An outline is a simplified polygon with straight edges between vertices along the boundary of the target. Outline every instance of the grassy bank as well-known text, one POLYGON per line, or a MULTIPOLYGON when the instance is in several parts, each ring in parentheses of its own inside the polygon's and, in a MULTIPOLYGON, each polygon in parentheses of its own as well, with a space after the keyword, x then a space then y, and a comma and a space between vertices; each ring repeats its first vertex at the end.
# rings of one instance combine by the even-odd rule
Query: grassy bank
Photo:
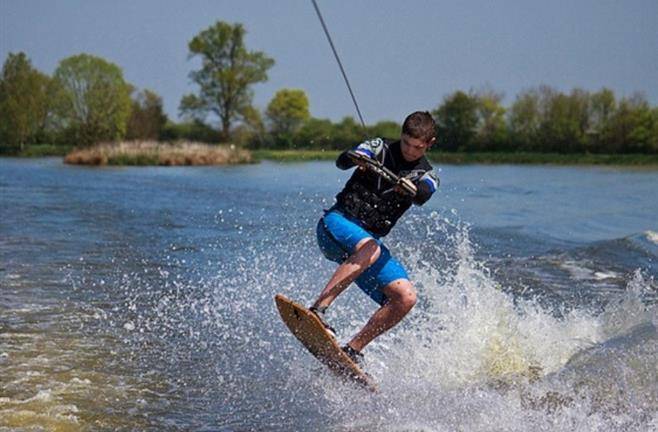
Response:
MULTIPOLYGON (((567 165, 619 165, 642 166, 658 166, 658 155, 630 154, 609 155, 601 154, 568 154, 546 153, 522 153, 487 152, 469 153, 457 152, 453 153, 434 151, 428 154, 432 162, 447 164, 544 164, 567 165)), ((292 162, 314 160, 335 160, 340 151, 302 150, 258 150, 253 152, 255 158, 259 160, 270 160, 284 162, 292 162)))
POLYGON ((152 165, 168 166, 181 165, 224 165, 248 163, 254 162, 251 153, 246 150, 227 145, 213 145, 191 142, 163 143, 152 141, 130 141, 115 143, 104 143, 89 148, 75 149, 66 155, 65 163, 72 164, 95 165, 137 165, 141 166, 152 165))
POLYGON ((254 158, 258 160, 269 160, 281 162, 293 162, 317 160, 335 160, 341 151, 331 150, 326 151, 322 150, 268 150, 262 149, 253 151, 254 158))
POLYGON ((28 146, 22 151, 18 148, 10 148, 4 147, 0 148, 0 156, 21 157, 39 157, 60 156, 64 156, 72 150, 73 146, 66 146, 47 144, 34 144, 28 146))
POLYGON ((619 165, 658 166, 658 155, 634 154, 569 154, 547 153, 527 153, 523 152, 515 153, 494 152, 462 153, 432 152, 429 159, 438 163, 453 164, 543 164, 566 165, 619 165))

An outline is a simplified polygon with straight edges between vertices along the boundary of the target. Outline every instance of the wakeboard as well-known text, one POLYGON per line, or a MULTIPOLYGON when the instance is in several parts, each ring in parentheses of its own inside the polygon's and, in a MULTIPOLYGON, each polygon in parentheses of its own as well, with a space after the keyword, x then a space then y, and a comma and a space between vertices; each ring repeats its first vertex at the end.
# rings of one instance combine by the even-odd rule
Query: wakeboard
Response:
POLYGON ((281 294, 277 294, 274 299, 283 321, 292 333, 310 353, 337 375, 341 377, 352 381, 371 391, 377 391, 377 385, 339 346, 336 339, 327 331, 316 315, 303 306, 289 299, 281 294))

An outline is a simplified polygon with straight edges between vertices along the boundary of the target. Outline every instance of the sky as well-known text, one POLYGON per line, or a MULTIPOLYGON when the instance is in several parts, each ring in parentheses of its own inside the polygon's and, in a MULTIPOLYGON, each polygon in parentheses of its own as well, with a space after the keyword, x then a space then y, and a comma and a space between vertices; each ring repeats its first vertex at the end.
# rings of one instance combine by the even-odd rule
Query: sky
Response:
MULTIPOLYGON (((519 0, 509 1, 475 0, 453 1, 409 0, 317 0, 368 125, 385 119, 401 122, 410 111, 436 109, 446 96, 458 90, 492 89, 504 94, 503 104, 508 107, 521 91, 544 84, 565 92, 577 87, 594 92, 605 86, 624 97, 642 91, 652 105, 658 105, 658 0, 519 0)), ((246 48, 262 51, 276 60, 266 83, 254 85, 254 104, 263 110, 277 91, 283 88, 300 88, 309 96, 311 115, 336 121, 348 115, 357 118, 353 104, 310 0, 188 0, 184 1, 156 0, 0 0, 0 58, 3 64, 9 52, 25 52, 37 69, 52 75, 60 60, 83 52, 102 57, 122 67, 125 79, 139 89, 150 89, 162 96, 168 117, 178 121, 178 107, 182 96, 198 89, 189 79, 189 72, 199 67, 199 60, 189 58, 187 44, 197 34, 219 20, 243 24, 247 31, 246 48)))

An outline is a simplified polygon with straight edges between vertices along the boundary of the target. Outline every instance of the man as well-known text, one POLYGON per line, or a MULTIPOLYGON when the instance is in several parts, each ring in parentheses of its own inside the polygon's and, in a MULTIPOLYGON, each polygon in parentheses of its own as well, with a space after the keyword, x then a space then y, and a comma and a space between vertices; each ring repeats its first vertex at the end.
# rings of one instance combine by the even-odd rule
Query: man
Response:
POLYGON ((318 298, 310 309, 318 316, 328 330, 335 334, 324 318, 325 310, 353 281, 380 306, 367 323, 342 349, 356 362, 360 363, 363 357, 361 352, 368 343, 397 324, 416 304, 416 292, 405 269, 391 254, 380 238, 388 234, 397 221, 412 204, 422 205, 429 199, 438 187, 439 181, 424 154, 435 142, 435 123, 429 112, 414 112, 405 119, 399 140, 391 142, 380 139, 370 140, 358 145, 355 149, 343 152, 336 161, 337 167, 344 170, 359 165, 340 193, 336 196, 336 203, 320 220, 317 227, 317 236, 320 249, 327 258, 340 264, 318 298), (366 167, 362 157, 375 159, 400 178, 398 184, 393 185, 366 167))

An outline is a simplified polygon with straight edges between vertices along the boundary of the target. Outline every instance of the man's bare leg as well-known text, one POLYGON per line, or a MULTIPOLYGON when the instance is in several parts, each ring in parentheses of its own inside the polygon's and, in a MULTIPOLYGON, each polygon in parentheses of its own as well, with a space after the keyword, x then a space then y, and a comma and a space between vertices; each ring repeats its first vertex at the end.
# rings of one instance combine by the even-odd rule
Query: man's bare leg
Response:
POLYGON ((382 289, 388 300, 384 305, 377 310, 363 328, 353 338, 348 344, 352 348, 358 352, 362 350, 375 338, 396 325, 416 304, 416 292, 411 282, 405 279, 398 279, 382 289))
POLYGON ((371 265, 376 262, 380 255, 380 250, 379 246, 373 238, 365 238, 358 243, 353 254, 337 268, 332 277, 329 281, 312 307, 320 309, 325 309, 355 280, 371 265))

